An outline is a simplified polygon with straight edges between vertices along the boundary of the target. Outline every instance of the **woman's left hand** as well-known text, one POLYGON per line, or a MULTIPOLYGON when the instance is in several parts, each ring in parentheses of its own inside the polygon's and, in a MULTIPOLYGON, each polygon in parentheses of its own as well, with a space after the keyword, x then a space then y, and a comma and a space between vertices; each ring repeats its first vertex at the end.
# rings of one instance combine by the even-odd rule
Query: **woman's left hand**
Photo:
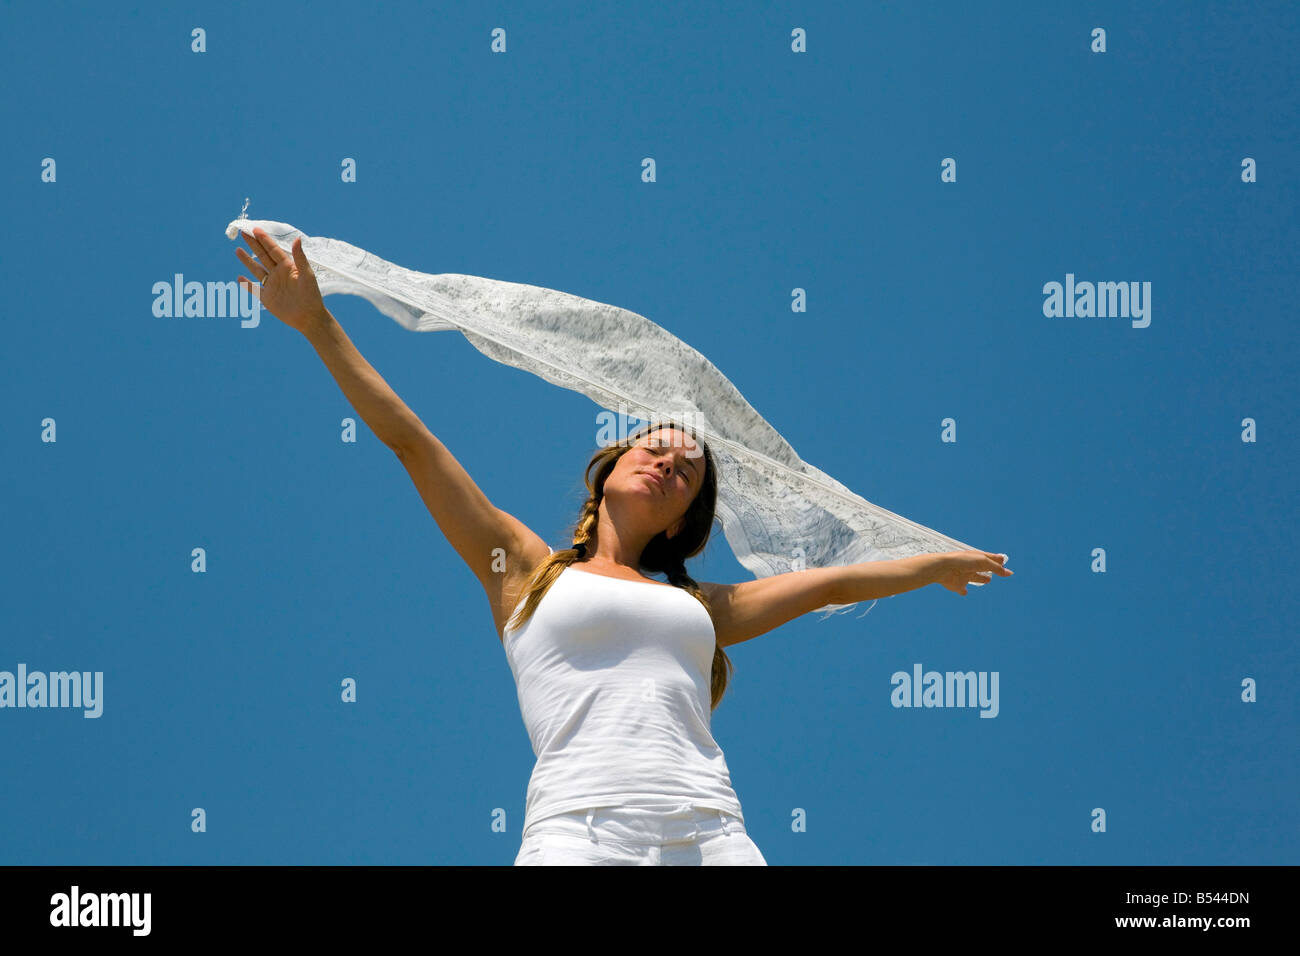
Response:
POLYGON ((966 596, 968 584, 983 585, 993 578, 995 573, 1001 576, 1010 576, 1015 573, 1005 567, 1007 555, 978 551, 949 552, 942 556, 947 559, 945 567, 936 578, 937 582, 953 592, 966 596))

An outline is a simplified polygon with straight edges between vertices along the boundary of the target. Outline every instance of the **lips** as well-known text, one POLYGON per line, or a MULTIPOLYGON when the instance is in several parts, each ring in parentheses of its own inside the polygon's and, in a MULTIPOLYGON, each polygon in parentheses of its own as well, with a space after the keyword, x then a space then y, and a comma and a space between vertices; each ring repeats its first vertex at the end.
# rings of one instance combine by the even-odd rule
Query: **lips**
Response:
POLYGON ((664 487, 662 480, 658 476, 648 473, 643 472, 642 475, 649 478, 656 483, 662 492, 664 487))

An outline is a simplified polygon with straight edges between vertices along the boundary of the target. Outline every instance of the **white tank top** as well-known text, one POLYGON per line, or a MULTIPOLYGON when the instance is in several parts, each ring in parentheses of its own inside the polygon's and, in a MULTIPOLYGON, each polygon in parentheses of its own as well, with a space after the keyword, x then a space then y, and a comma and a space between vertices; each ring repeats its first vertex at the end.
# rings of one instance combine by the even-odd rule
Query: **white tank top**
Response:
POLYGON ((710 680, 716 637, 709 613, 689 592, 667 584, 622 580, 566 566, 522 628, 505 630, 502 641, 517 687, 521 713, 537 759, 528 785, 524 828, 550 815, 599 806, 673 807, 687 803, 744 817, 724 756, 711 733, 710 680))

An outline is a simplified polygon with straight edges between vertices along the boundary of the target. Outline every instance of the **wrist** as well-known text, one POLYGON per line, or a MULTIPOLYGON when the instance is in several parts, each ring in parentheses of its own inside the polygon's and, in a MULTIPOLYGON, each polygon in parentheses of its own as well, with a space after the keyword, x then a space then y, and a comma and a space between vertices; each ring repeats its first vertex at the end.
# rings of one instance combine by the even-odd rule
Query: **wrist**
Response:
POLYGON ((929 560, 927 564, 927 584, 939 583, 953 567, 952 553, 932 553, 928 555, 929 560))
POLYGON ((328 330, 329 326, 334 320, 332 315, 323 305, 317 309, 312 311, 303 321, 299 330, 308 340, 314 340, 328 330))

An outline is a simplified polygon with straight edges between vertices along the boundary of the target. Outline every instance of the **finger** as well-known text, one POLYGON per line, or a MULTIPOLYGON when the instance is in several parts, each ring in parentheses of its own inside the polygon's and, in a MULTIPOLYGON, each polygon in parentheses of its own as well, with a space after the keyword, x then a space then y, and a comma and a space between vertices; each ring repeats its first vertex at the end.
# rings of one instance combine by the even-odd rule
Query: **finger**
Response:
POLYGON ((236 250, 237 255, 249 270, 250 270, 256 278, 261 273, 263 277, 267 274, 267 270, 258 262, 257 262, 242 249, 238 248, 236 250))
POLYGON ((261 244, 270 258, 271 262, 271 268, 278 265, 282 262, 287 261, 289 257, 279 245, 269 235, 265 230, 255 226, 255 233, 260 233, 261 244))
POLYGON ((257 296, 259 302, 262 302, 261 293, 261 286, 248 279, 247 277, 241 275, 237 277, 237 281, 241 282, 249 286, 252 293, 257 296))
POLYGON ((311 267, 302 248, 302 241, 301 237, 296 237, 292 247, 293 258, 301 275, 311 273, 311 267))
POLYGON ((1015 573, 1005 567, 1008 556, 1004 554, 996 554, 986 553, 990 559, 992 569, 1005 576, 1009 576, 1015 573))
MULTIPOLYGON (((259 240, 245 234, 245 238, 249 241, 249 245, 257 258, 254 260, 258 269, 264 273, 260 278, 264 282, 269 276, 276 263, 259 240)), ((253 274, 257 275, 256 269, 253 274)))
POLYGON ((254 233, 241 232, 241 234, 255 255, 264 263, 273 261, 267 252, 260 239, 254 233))

